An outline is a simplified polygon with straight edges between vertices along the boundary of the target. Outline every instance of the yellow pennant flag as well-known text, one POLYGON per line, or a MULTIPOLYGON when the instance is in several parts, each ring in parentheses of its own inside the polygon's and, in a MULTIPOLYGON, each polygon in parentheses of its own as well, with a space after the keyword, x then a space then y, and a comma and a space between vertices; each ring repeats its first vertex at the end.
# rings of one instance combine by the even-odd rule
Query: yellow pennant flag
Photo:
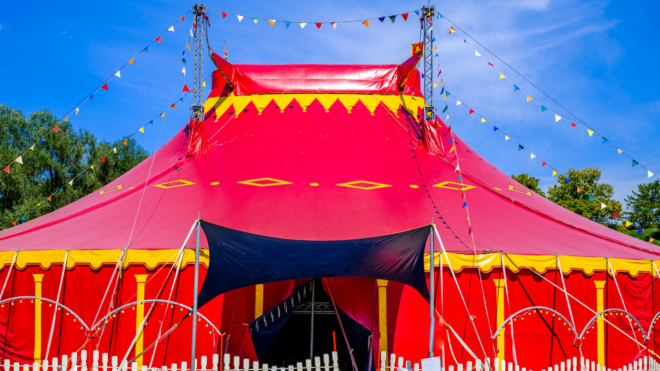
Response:
POLYGON ((556 175, 557 175, 558 172, 557 171, 553 169, 552 173, 554 177, 556 175))
POLYGON ((505 77, 501 72, 500 75, 500 79, 504 79, 505 77))
POLYGON ((452 147, 449 152, 450 153, 454 151, 455 150, 455 146, 452 146, 452 147))
POLYGON ((69 116, 68 116, 62 121, 67 122, 69 117, 69 116))
POLYGON ((486 121, 486 119, 482 117, 481 119, 481 123, 487 122, 486 121))
POLYGON ((134 61, 134 58, 133 58, 129 60, 128 63, 132 65, 134 61))
POLYGON ((143 133, 144 133, 144 127, 143 127, 138 130, 143 133))
POLYGON ((91 165, 90 168, 93 169, 94 169, 94 165, 91 165))
POLYGON ((445 92, 442 97, 442 99, 445 99, 447 97, 446 92, 445 92))
POLYGON ((270 22, 271 27, 274 26, 274 25, 276 21, 277 20, 268 20, 269 24, 270 22))
POLYGON ((187 42, 186 46, 190 52, 190 50, 191 50, 189 45, 187 42))
POLYGON ((443 83, 443 79, 442 78, 438 84, 439 85, 441 85, 443 83))
POLYGON ((626 220, 625 222, 625 226, 628 227, 632 225, 632 223, 626 220))
POLYGON ((527 101, 531 101, 534 99, 528 95, 527 96, 527 101))
POLYGON ((587 130, 589 134, 590 138, 594 133, 594 131, 592 130, 587 130))
POLYGON ((204 87, 206 87, 206 84, 204 80, 202 83, 203 88, 204 87))
POLYGON ((652 237, 649 237, 649 243, 651 243, 656 240, 652 237))
POLYGON ((434 82, 433 85, 434 88, 440 85, 438 85, 438 84, 434 82))
POLYGON ((36 145, 32 145, 29 149, 33 151, 35 146, 36 145))
POLYGON ((433 47, 435 48, 431 49, 431 51, 436 51, 437 49, 437 47, 433 47))
POLYGON ((449 34, 455 33, 457 31, 452 27, 450 25, 449 34))
POLYGON ((509 140, 511 138, 507 135, 505 135, 505 140, 509 140))
POLYGON ((624 152, 620 149, 618 149, 618 154, 620 154, 624 152))

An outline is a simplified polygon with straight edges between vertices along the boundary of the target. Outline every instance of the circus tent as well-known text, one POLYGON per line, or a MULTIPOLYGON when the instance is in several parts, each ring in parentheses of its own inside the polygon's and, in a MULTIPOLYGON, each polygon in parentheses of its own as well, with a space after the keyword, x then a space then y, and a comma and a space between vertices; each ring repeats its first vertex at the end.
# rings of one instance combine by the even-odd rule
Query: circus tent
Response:
MULTIPOLYGON (((528 368, 540 368, 580 354, 613 368, 654 352, 659 345, 653 329, 647 342, 642 340, 654 317, 657 248, 574 214, 529 190, 494 167, 459 138, 442 120, 420 123, 423 102, 416 56, 400 65, 233 65, 214 55, 213 87, 204 105, 205 120, 190 123, 141 164, 103 188, 78 201, 49 214, 0 232, 0 280, 6 283, 2 297, 37 296, 58 301, 67 308, 56 312, 54 303, 27 299, 4 302, 0 312, 0 358, 29 363, 87 347, 119 354, 137 354, 185 316, 187 309, 164 303, 131 303, 147 299, 164 299, 191 306, 194 239, 186 240, 197 218, 221 227, 268 238, 324 242, 373 238, 413 230, 434 223, 444 250, 425 260, 426 281, 431 260, 436 268, 436 309, 441 322, 436 331, 438 353, 444 349, 448 363, 470 360, 468 348, 482 358, 514 360, 528 368), (621 314, 591 321, 596 313, 618 307, 638 319, 642 328, 621 314), (529 307, 546 307, 552 311, 529 311, 507 324, 504 319, 529 307), (570 326, 580 331, 587 326, 594 328, 577 342, 570 326), (446 322, 465 340, 465 347, 449 334, 446 322)), ((383 277, 310 277, 246 284, 212 299, 199 311, 205 315, 198 338, 200 353, 229 352, 257 360, 249 324, 256 319, 273 318, 281 303, 316 278, 346 316, 370 332, 373 350, 394 352, 415 360, 427 357, 429 324, 427 300, 413 287, 383 277)), ((189 358, 189 348, 176 346, 190 338, 189 320, 139 360, 140 364, 159 366, 189 358)), ((202 236, 202 281, 209 261, 207 237, 202 236)))

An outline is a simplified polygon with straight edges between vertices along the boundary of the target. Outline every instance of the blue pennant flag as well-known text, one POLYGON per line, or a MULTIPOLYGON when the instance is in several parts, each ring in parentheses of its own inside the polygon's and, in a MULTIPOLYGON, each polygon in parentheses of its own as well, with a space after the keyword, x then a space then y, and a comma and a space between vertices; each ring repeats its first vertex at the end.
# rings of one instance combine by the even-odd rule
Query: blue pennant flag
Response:
POLYGON ((424 78, 425 76, 423 73, 421 77, 424 78))
POLYGON ((435 42, 436 40, 435 36, 432 40, 432 42, 435 42))
POLYGON ((512 85, 514 86, 514 91, 520 90, 519 87, 516 86, 516 85, 512 85))
POLYGON ((379 21, 383 22, 385 18, 386 17, 379 17, 379 19, 378 17, 379 21))
POLYGON ((467 202, 465 201, 462 207, 463 208, 467 207, 467 202))
POLYGON ((643 231, 638 229, 637 234, 641 234, 642 232, 643 231))
POLYGON ((63 192, 63 188, 60 188, 59 191, 61 194, 63 192))
POLYGON ((608 142, 608 140, 604 137, 602 137, 602 144, 604 144, 608 142))
POLYGON ((494 126, 494 131, 498 131, 499 129, 498 128, 494 126))
POLYGON ((30 213, 33 213, 33 209, 32 210, 31 208, 30 213))
POLYGON ((2 192, 1 194, 0 192, 0 198, 4 197, 3 196, 2 192))
POLYGON ((467 43, 466 39, 462 40, 465 42, 463 43, 467 43))
POLYGON ((415 10, 415 12, 418 16, 420 14, 419 11, 420 10, 415 10))
POLYGON ((148 47, 145 47, 144 51, 147 52, 148 52, 148 47))
POLYGON ((40 143, 44 142, 47 140, 44 138, 43 137, 40 141, 40 143))
POLYGON ((149 124, 153 124, 153 120, 152 119, 149 123, 149 124))
POLYGON ((286 27, 287 27, 288 29, 291 24, 291 22, 285 22, 286 27))
POLYGON ((436 53, 435 57, 439 57, 439 55, 440 54, 436 53))
POLYGON ((184 62, 187 66, 188 64, 188 63, 186 59, 184 58, 182 58, 182 62, 184 62))
POLYGON ((458 181, 462 181, 462 176, 459 176, 458 181))
POLYGON ((452 143, 453 139, 453 133, 450 137, 449 141, 448 142, 448 143, 452 143))
POLYGON ((440 19, 438 18, 443 18, 441 14, 439 13, 438 12, 437 18, 440 19))
POLYGON ((25 220, 25 216, 24 214, 21 218, 21 220, 25 220))
POLYGON ((93 94, 88 98, 91 100, 95 99, 94 98, 94 95, 93 94))
POLYGON ((440 95, 442 95, 444 92, 444 85, 441 89, 440 95))
POLYGON ((595 199, 596 198, 591 195, 589 195, 589 201, 591 201, 595 199))
POLYGON ((570 180, 567 176, 565 179, 565 183, 569 183, 570 181, 570 180))

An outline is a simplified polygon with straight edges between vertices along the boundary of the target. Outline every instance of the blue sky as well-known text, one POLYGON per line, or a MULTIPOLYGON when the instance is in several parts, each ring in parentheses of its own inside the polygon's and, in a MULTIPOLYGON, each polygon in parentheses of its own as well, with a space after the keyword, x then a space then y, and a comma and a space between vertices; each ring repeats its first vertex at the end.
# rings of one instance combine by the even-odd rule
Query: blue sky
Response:
MULTIPOLYGON (((660 175, 660 147, 654 144, 659 131, 654 124, 660 112, 657 65, 652 17, 660 11, 660 4, 644 2, 632 7, 622 1, 506 0, 493 1, 449 0, 434 3, 438 10, 643 165, 660 175)), ((28 112, 48 107, 57 115, 64 114, 188 10, 193 3, 177 1, 128 2, 124 1, 68 2, 36 2, 26 18, 24 4, 7 2, 0 13, 0 44, 5 52, 0 60, 3 73, 0 102, 28 112)), ((455 131, 487 159, 507 174, 527 173, 542 179, 542 189, 555 182, 547 168, 541 168, 542 159, 560 170, 596 166, 603 172, 603 180, 614 185, 616 199, 622 200, 637 184, 649 181, 645 172, 598 138, 562 122, 556 123, 551 113, 541 113, 538 105, 527 103, 523 94, 513 91, 511 84, 517 85, 560 116, 577 121, 476 44, 465 45, 461 31, 448 35, 449 23, 435 19, 437 45, 446 88, 489 120, 484 124, 452 100, 449 107, 455 131), (504 130, 536 155, 534 159, 492 130, 492 124, 504 130), (508 77, 504 82, 484 61, 491 61, 508 77), (474 57, 474 45, 484 58, 474 57)), ((230 62, 262 64, 325 63, 385 64, 402 62, 410 56, 410 44, 419 40, 419 20, 411 15, 406 23, 399 16, 395 23, 372 21, 368 29, 359 23, 339 24, 335 31, 327 23, 319 30, 310 23, 303 29, 293 24, 288 30, 282 22, 272 27, 264 19, 326 22, 387 16, 413 10, 423 5, 400 1, 279 1, 205 2, 211 8, 263 19, 258 23, 230 15, 224 20, 220 12, 210 12, 210 45, 219 51, 226 40, 230 62)), ((191 16, 162 37, 163 43, 153 45, 109 83, 110 92, 99 91, 92 101, 85 103, 71 122, 110 142, 135 131, 179 97, 184 79, 180 61, 191 25, 191 16)), ((177 110, 170 110, 166 121, 158 120, 136 139, 151 152, 178 131, 188 116, 189 97, 177 110)), ((192 83, 191 65, 184 82, 192 83)), ((205 72, 209 76, 213 68, 208 62, 205 72)))

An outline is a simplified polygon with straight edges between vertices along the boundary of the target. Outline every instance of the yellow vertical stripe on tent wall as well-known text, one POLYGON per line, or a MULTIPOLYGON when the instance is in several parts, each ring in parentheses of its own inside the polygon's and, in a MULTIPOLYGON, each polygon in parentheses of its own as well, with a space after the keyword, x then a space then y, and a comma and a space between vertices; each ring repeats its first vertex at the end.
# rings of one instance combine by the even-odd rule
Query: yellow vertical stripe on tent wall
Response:
POLYGON ((263 306, 264 290, 264 286, 263 284, 259 284, 255 286, 255 316, 254 314, 255 319, 258 318, 263 315, 263 306))
POLYGON ((388 344, 387 337, 388 339, 387 320, 387 290, 388 280, 377 280, 378 291, 379 323, 379 327, 380 339, 379 343, 380 349, 380 353, 384 352, 388 352, 388 344))
MULTIPOLYGON (((34 362, 41 365, 41 349, 42 319, 41 304, 41 300, 36 299, 34 300, 35 310, 34 309, 35 317, 35 321, 34 326, 35 330, 34 349, 34 362)), ((35 296, 40 297, 42 296, 42 286, 43 274, 33 274, 34 281, 35 285, 35 296)))
MULTIPOLYGON (((143 338, 141 325, 144 318, 144 307, 143 303, 141 303, 136 305, 136 336, 138 336, 135 345, 135 355, 140 354, 143 350, 143 338)), ((146 274, 142 275, 136 274, 135 277, 137 284, 137 289, 136 300, 139 301, 145 300, 145 284, 148 277, 146 274)), ((139 357, 136 361, 138 365, 138 368, 142 368, 143 361, 143 357, 139 357)))
MULTIPOLYGON (((597 319, 597 356, 599 365, 605 365, 605 325, 604 320, 600 315, 597 319)), ((597 307, 596 311, 599 313, 604 310, 605 306, 604 299, 604 290, 606 281, 593 281, 596 287, 597 293, 597 307)))
MULTIPOLYGON (((504 297, 505 283, 504 279, 495 279, 493 280, 497 290, 497 303, 496 324, 496 328, 499 328, 505 320, 505 301, 504 297)), ((505 360, 505 346, 506 330, 506 326, 504 326, 497 335, 497 358, 501 360, 505 360)))

